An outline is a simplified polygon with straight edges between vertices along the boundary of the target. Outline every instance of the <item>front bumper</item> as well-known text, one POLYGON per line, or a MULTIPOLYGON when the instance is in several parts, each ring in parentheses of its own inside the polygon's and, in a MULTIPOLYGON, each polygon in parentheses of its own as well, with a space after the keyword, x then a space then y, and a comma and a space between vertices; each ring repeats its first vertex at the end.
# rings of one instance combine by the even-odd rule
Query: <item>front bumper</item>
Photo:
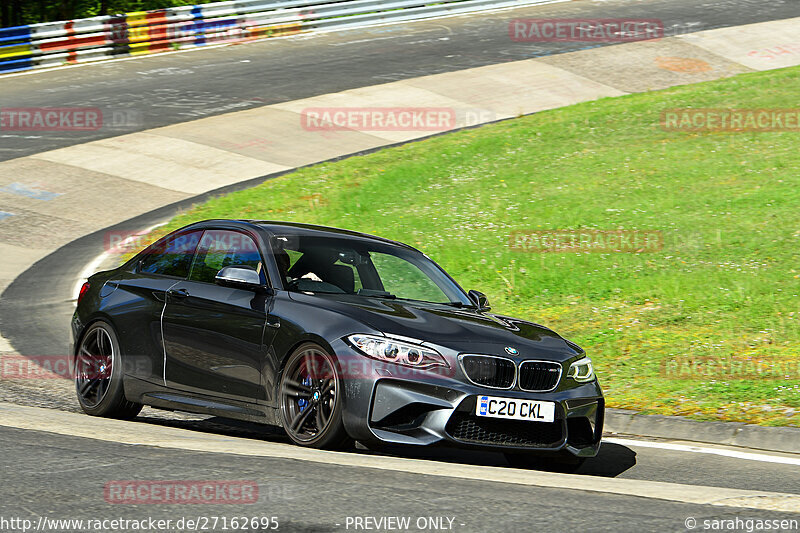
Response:
MULTIPOLYGON (((584 384, 570 383, 564 379, 554 391, 542 393, 486 388, 469 383, 456 366, 447 375, 399 367, 395 365, 371 360, 369 365, 361 365, 357 376, 345 373, 343 421, 350 437, 367 444, 443 445, 499 451, 541 453, 566 452, 578 457, 593 457, 598 453, 603 429, 604 399, 597 381, 584 384), (555 422, 549 423, 478 417, 475 413, 477 398, 481 395, 555 402, 555 422)), ((338 345, 337 353, 349 349, 338 345)))

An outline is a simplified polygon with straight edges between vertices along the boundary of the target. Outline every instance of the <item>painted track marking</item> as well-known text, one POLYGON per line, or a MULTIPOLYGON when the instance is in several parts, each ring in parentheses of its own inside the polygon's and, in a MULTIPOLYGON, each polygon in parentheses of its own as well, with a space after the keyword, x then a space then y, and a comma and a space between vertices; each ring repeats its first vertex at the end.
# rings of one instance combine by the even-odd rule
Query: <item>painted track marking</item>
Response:
POLYGON ((612 437, 603 438, 603 442, 632 447, 641 447, 662 449, 683 452, 698 453, 714 455, 737 459, 800 466, 800 457, 796 458, 792 457, 779 456, 720 448, 704 447, 694 445, 620 438, 612 437))

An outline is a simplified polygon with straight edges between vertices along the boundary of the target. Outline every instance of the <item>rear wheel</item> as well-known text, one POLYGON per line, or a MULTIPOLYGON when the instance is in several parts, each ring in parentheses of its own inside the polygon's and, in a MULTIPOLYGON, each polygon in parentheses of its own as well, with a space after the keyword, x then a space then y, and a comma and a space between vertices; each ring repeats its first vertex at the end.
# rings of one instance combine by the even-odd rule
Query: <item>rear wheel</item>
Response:
POLYGON ((122 381, 123 371, 118 339, 112 327, 105 322, 99 321, 90 326, 83 336, 75 357, 75 380, 77 397, 82 410, 90 415, 126 419, 134 418, 141 410, 143 406, 125 399, 122 381))
POLYGON ((587 458, 581 457, 576 457, 569 454, 555 454, 550 456, 519 453, 504 453, 507 462, 513 467, 563 473, 575 473, 584 463, 587 458))
POLYGON ((294 443, 304 446, 318 448, 337 448, 343 446, 349 442, 342 420, 343 401, 342 396, 343 389, 335 358, 318 345, 310 343, 301 346, 291 355, 284 368, 281 379, 279 391, 281 413, 284 429, 294 443))

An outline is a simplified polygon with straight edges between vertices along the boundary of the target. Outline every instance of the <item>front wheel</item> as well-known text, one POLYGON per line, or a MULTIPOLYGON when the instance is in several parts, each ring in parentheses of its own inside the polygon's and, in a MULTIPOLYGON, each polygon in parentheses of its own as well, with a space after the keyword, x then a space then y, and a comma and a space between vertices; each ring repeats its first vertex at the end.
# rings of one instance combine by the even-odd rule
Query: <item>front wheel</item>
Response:
POLYGON ((122 383, 123 371, 118 339, 112 327, 104 321, 98 321, 89 327, 82 337, 75 359, 75 379, 77 398, 83 411, 89 415, 125 419, 132 419, 140 412, 143 406, 126 400, 122 383))
POLYGON ((335 358, 318 345, 311 343, 306 343, 298 348, 289 358, 284 368, 280 382, 279 395, 283 426, 290 439, 296 444, 308 447, 321 448, 338 448, 344 446, 349 440, 342 421, 343 391, 342 381, 338 371, 335 358))
POLYGON ((576 473, 584 463, 587 458, 563 454, 555 454, 550 456, 508 452, 503 454, 510 466, 518 468, 542 470, 544 471, 564 473, 576 473))

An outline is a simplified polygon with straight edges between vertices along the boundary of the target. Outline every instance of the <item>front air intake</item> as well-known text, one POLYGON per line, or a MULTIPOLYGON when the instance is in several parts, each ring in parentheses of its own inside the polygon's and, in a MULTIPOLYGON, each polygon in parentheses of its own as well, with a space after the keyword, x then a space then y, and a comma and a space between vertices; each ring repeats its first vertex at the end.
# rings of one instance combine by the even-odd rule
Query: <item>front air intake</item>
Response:
POLYGON ((510 389, 514 384, 516 376, 516 365, 512 360, 500 357, 477 355, 463 355, 461 358, 461 364, 465 374, 469 380, 473 384, 485 387, 499 389, 510 389))
POLYGON ((559 382, 562 371, 562 365, 559 363, 543 361, 525 361, 520 364, 519 371, 519 387, 523 390, 531 392, 545 392, 550 391, 556 388, 559 382))

